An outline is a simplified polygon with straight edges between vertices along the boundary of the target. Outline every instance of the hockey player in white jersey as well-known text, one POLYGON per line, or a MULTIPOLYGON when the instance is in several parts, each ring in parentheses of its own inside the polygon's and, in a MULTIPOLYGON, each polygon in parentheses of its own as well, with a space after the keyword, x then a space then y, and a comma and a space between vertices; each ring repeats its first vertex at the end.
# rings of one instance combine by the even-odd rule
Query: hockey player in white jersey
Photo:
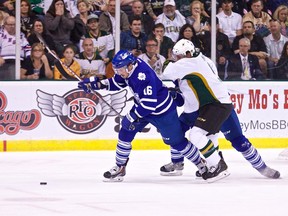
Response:
MULTIPOLYGON (((257 150, 247 138, 243 134, 239 120, 234 108, 229 116, 222 125, 220 130, 224 135, 226 139, 231 142, 233 148, 242 154, 245 159, 251 164, 254 169, 264 176, 268 178, 276 179, 280 178, 280 172, 266 165, 266 164, 257 150)), ((182 171, 184 168, 184 158, 179 154, 177 150, 171 148, 171 162, 160 167, 161 175, 169 176, 174 175, 182 175, 182 171)), ((181 122, 183 131, 185 132, 189 130, 189 128, 193 127, 196 120, 198 116, 198 111, 187 113, 183 112, 179 118, 181 122)), ((203 56, 205 61, 211 68, 213 73, 218 74, 215 64, 209 59, 203 56)), ((200 177, 199 172, 196 172, 196 176, 200 177)), ((187 47, 188 50, 192 48, 187 47)), ((213 143, 217 145, 217 143, 213 143)))
POLYGON ((177 60, 176 62, 168 64, 163 74, 163 79, 179 81, 179 87, 185 99, 184 108, 184 113, 192 113, 198 111, 198 116, 189 134, 190 140, 200 151, 204 156, 207 162, 208 171, 202 175, 203 179, 212 177, 223 178, 229 175, 226 164, 222 157, 219 155, 216 147, 212 141, 216 142, 217 138, 216 134, 218 133, 222 124, 228 117, 233 109, 233 106, 228 93, 227 89, 217 75, 212 71, 216 69, 214 64, 206 57, 199 52, 196 52, 195 48, 192 42, 186 39, 182 39, 176 43, 172 51, 177 60))

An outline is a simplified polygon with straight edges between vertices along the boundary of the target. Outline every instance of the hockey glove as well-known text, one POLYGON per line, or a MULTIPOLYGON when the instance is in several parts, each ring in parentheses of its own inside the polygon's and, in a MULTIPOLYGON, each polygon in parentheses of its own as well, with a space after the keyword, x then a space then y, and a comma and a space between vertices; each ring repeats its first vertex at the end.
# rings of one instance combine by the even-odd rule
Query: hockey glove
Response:
POLYGON ((178 107, 180 107, 184 105, 184 98, 182 94, 179 89, 176 88, 172 89, 174 88, 169 88, 169 91, 171 96, 178 107))
POLYGON ((99 90, 99 88, 97 84, 99 81, 99 79, 95 76, 93 76, 89 78, 84 78, 82 81, 78 82, 78 88, 82 89, 87 93, 91 93, 91 89, 95 90, 99 90))
POLYGON ((135 130, 135 126, 134 123, 136 123, 138 118, 136 114, 133 112, 131 112, 127 114, 122 120, 121 125, 123 129, 124 127, 124 129, 132 131, 135 130))

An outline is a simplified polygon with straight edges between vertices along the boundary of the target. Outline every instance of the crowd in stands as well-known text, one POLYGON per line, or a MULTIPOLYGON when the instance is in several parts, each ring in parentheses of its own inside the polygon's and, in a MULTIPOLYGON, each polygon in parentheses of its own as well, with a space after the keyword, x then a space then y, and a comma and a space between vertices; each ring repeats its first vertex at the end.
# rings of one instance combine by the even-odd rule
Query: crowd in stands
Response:
MULTIPOLYGON (((120 48, 128 50, 149 64, 160 77, 166 60, 173 61, 172 49, 175 42, 183 38, 190 40, 206 57, 211 57, 211 29, 216 27, 216 64, 218 68, 219 76, 222 80, 288 80, 288 0, 216 0, 217 10, 216 26, 211 25, 211 1, 199 0, 120 0, 121 7, 120 18, 120 48)), ((116 0, 20 0, 21 26, 20 44, 21 50, 20 54, 21 58, 20 80, 52 79, 59 80, 70 80, 75 78, 66 67, 68 67, 81 77, 97 76, 101 79, 113 76, 111 61, 115 52, 115 33, 116 29, 115 10, 116 0), (54 55, 59 56, 58 60, 53 57, 38 39, 38 34, 42 37, 54 55)), ((15 21, 15 0, 0 0, 0 80, 15 80, 15 58, 16 54, 15 21)))

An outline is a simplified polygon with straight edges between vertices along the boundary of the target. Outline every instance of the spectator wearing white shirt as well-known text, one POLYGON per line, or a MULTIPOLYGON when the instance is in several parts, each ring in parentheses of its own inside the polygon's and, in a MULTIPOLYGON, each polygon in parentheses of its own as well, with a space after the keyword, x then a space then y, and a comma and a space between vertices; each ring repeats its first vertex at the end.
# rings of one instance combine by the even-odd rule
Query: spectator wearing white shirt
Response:
POLYGON ((227 35, 229 39, 231 45, 235 37, 241 35, 242 33, 242 16, 239 14, 232 11, 233 5, 233 0, 223 0, 222 3, 222 10, 221 12, 217 14, 217 16, 219 20, 219 31, 227 35))
POLYGON ((81 68, 81 77, 84 78, 94 76, 99 77, 97 78, 102 79, 106 78, 105 65, 104 61, 103 61, 101 56, 100 56, 97 51, 96 53, 93 46, 93 42, 92 38, 85 38, 82 43, 83 52, 80 53, 78 59, 77 57, 77 62, 80 64, 81 68))
POLYGON ((163 13, 158 16, 156 21, 155 24, 159 23, 163 23, 163 24, 165 28, 165 36, 166 36, 172 39, 173 42, 176 42, 179 36, 179 32, 181 28, 186 22, 185 17, 177 10, 176 9, 176 5, 174 0, 165 0, 163 9, 163 13))
POLYGON ((267 64, 268 68, 268 78, 273 79, 273 75, 275 72, 275 67, 280 59, 281 55, 284 45, 288 40, 288 38, 282 35, 281 32, 281 26, 280 21, 275 19, 271 19, 270 22, 270 30, 271 34, 264 38, 264 42, 265 42, 267 48, 268 58, 267 64))

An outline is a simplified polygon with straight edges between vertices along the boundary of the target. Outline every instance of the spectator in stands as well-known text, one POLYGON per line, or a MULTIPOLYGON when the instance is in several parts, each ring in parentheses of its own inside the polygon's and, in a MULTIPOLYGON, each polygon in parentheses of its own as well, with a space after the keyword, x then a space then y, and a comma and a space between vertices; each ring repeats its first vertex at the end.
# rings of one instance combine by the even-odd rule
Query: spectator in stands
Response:
POLYGON ((154 22, 152 18, 148 15, 145 13, 143 13, 144 8, 144 4, 140 1, 142 0, 135 0, 132 4, 132 14, 128 16, 129 20, 135 16, 139 16, 141 17, 142 27, 141 31, 147 35, 147 36, 151 34, 154 22))
POLYGON ((20 77, 20 79, 29 80, 48 79, 52 79, 53 77, 53 72, 51 68, 47 57, 46 57, 43 45, 40 43, 34 43, 31 50, 31 54, 29 57, 25 58, 23 62, 21 62, 20 77))
POLYGON ((141 18, 142 17, 136 16, 130 18, 130 29, 129 31, 121 32, 120 37, 120 49, 128 50, 132 52, 134 54, 133 55, 137 56, 145 52, 146 52, 145 45, 145 44, 147 40, 147 35, 141 32, 141 27, 142 23, 141 18))
POLYGON ((264 77, 262 72, 260 68, 258 60, 256 56, 249 54, 250 44, 250 40, 247 38, 241 38, 239 41, 239 53, 235 54, 231 56, 230 61, 228 65, 227 75, 228 75, 226 79, 229 80, 250 80, 263 79, 264 77))
POLYGON ((192 14, 191 16, 186 18, 186 22, 191 25, 192 25, 195 31, 197 36, 202 43, 204 48, 203 50, 203 54, 210 58, 211 54, 211 32, 210 34, 211 27, 210 23, 211 21, 210 17, 207 14, 204 9, 203 4, 201 1, 196 0, 191 3, 191 8, 192 14))
POLYGON ((13 3, 9 0, 2 0, 0 4, 0 6, 1 10, 7 13, 11 16, 15 16, 15 8, 13 3))
MULTIPOLYGON (((4 23, 4 28, 0 33, 0 80, 15 80, 15 66, 16 48, 15 43, 16 45, 16 40, 15 17, 13 16, 9 16, 5 18, 4 23)), ((21 31, 20 36, 20 42, 21 50, 20 57, 22 61, 25 57, 26 57, 30 56, 31 48, 24 34, 21 31)))
POLYGON ((191 16, 187 17, 186 20, 187 23, 193 26, 194 29, 197 34, 199 33, 203 33, 204 35, 204 31, 210 31, 210 26, 208 25, 210 18, 204 10, 203 2, 196 0, 192 2, 190 6, 191 12, 191 16))
POLYGON ((49 33, 53 39, 56 46, 56 51, 59 56, 61 56, 63 52, 64 47, 68 44, 71 44, 72 42, 70 39, 71 30, 74 28, 74 21, 69 12, 65 7, 64 2, 63 0, 53 0, 53 1, 47 12, 45 16, 45 25, 49 33))
POLYGON ((217 64, 218 74, 221 79, 226 79, 227 75, 227 68, 229 63, 229 59, 232 54, 232 50, 230 44, 228 36, 220 31, 219 22, 219 20, 216 16, 216 29, 217 27, 216 36, 216 60, 217 64))
POLYGON ((163 13, 164 1, 165 0, 143 0, 144 5, 147 12, 154 21, 156 21, 158 16, 162 13, 163 13))
POLYGON ((280 5, 280 7, 279 5, 273 14, 273 18, 276 20, 279 20, 281 25, 281 34, 287 37, 288 35, 288 6, 284 5, 280 5))
POLYGON ((187 23, 181 27, 179 34, 179 37, 177 41, 178 41, 184 38, 185 39, 192 41, 195 47, 199 48, 202 53, 205 53, 205 49, 204 45, 201 40, 200 40, 196 34, 195 30, 194 30, 193 26, 187 23))
POLYGON ((269 30, 270 26, 269 25, 269 21, 271 18, 271 16, 267 13, 263 11, 263 0, 252 0, 251 5, 251 11, 247 13, 243 16, 243 23, 247 21, 251 21, 253 23, 257 34, 261 36, 262 38, 270 34, 269 30))
POLYGON ((87 0, 78 0, 77 3, 77 8, 79 12, 75 17, 76 19, 76 17, 80 19, 84 25, 84 27, 87 23, 87 21, 88 19, 90 6, 87 0))
POLYGON ((33 45, 34 43, 38 43, 40 42, 36 35, 37 34, 38 34, 43 38, 47 45, 50 49, 51 50, 55 52, 53 53, 56 53, 56 49, 55 44, 51 35, 47 34, 47 33, 44 22, 40 19, 39 18, 33 21, 35 22, 32 25, 32 30, 30 36, 27 38, 30 45, 33 45))
MULTIPOLYGON (((100 15, 99 20, 100 30, 112 33, 115 39, 115 22, 116 24, 115 15, 115 0, 110 0, 107 9, 108 10, 104 12, 100 15)), ((128 16, 122 11, 120 11, 120 29, 121 31, 125 31, 129 30, 129 25, 128 16)))
POLYGON ((173 42, 176 42, 179 36, 179 32, 181 27, 186 23, 185 18, 177 9, 176 11, 176 5, 174 0, 165 0, 164 4, 163 13, 158 16, 156 22, 154 23, 162 23, 165 27, 165 36, 166 36, 172 39, 173 42))
POLYGON ((20 10, 21 18, 20 23, 21 21, 21 30, 25 35, 26 38, 30 35, 33 23, 37 18, 37 16, 32 12, 31 7, 31 6, 28 0, 21 0, 21 6, 20 10))
POLYGON ((232 44, 233 41, 236 36, 238 36, 242 34, 242 16, 239 14, 232 11, 233 5, 233 0, 223 0, 221 6, 222 11, 221 12, 217 14, 217 16, 219 20, 219 31, 227 35, 229 39, 230 44, 232 44))
POLYGON ((59 80, 76 80, 76 79, 67 67, 71 69, 76 74, 80 77, 81 73, 81 68, 79 63, 74 59, 75 55, 75 46, 73 45, 66 45, 63 50, 63 51, 62 55, 65 57, 61 58, 61 63, 60 61, 56 61, 55 63, 54 70, 54 79, 59 80), (62 64, 62 63, 65 65, 64 67, 62 64))
POLYGON ((268 69, 268 73, 267 78, 273 79, 273 76, 275 72, 275 67, 277 64, 280 58, 284 45, 288 40, 288 38, 282 35, 281 32, 281 25, 279 20, 271 19, 270 22, 270 30, 271 34, 264 38, 264 42, 265 42, 267 48, 268 58, 267 63, 268 69))
POLYGON ((104 79, 106 78, 105 69, 105 64, 98 52, 94 50, 92 38, 85 38, 83 41, 82 46, 83 52, 80 53, 78 59, 77 57, 77 62, 80 64, 81 68, 81 78, 91 77, 92 76, 96 76, 100 79, 104 79))
POLYGON ((287 41, 284 45, 282 53, 279 61, 278 62, 277 67, 277 71, 276 69, 273 78, 275 80, 288 80, 288 43, 287 41))
MULTIPOLYGON (((90 14, 88 17, 87 23, 88 29, 88 33, 84 35, 84 38, 91 38, 93 42, 93 49, 96 54, 99 55, 106 65, 111 62, 112 59, 114 55, 114 40, 112 34, 110 34, 106 32, 99 29, 99 19, 97 15, 95 14, 90 14)), ((80 44, 80 49, 81 53, 83 51, 83 47, 82 42, 83 44, 83 39, 81 39, 80 44)))
POLYGON ((158 42, 157 53, 162 55, 163 56, 167 59, 172 59, 172 49, 174 45, 174 42, 168 37, 164 35, 165 33, 165 28, 163 24, 161 23, 157 23, 159 24, 155 24, 153 28, 153 34, 158 42))
MULTIPOLYGON (((30 45, 33 45, 34 43, 38 43, 40 42, 36 35, 37 34, 38 34, 43 38, 47 45, 54 54, 56 54, 56 49, 55 44, 52 37, 48 34, 47 33, 44 23, 39 17, 38 19, 34 20, 34 22, 32 26, 32 30, 30 35, 27 39, 30 45)), ((47 56, 51 68, 55 67, 54 66, 54 58, 48 51, 44 46, 46 56, 47 56)))
POLYGON ((141 59, 147 63, 151 66, 158 76, 160 78, 161 78, 163 65, 166 59, 165 58, 165 57, 157 53, 157 51, 158 41, 153 37, 152 37, 148 39, 146 43, 146 52, 138 56, 141 59))
MULTIPOLYGON (((86 1, 88 0, 78 0, 77 3, 77 8, 79 12, 74 18, 74 23, 75 21, 74 27, 71 32, 71 40, 75 45, 75 43, 78 44, 82 36, 86 34, 87 33, 87 29, 86 27, 87 21, 89 14, 89 3, 86 1)), ((79 48, 79 44, 77 47, 79 48)))
POLYGON ((266 77, 267 71, 267 67, 266 58, 268 57, 266 45, 262 37, 257 34, 255 34, 255 30, 254 25, 252 21, 245 21, 243 24, 242 31, 242 35, 238 36, 236 36, 232 44, 232 50, 233 50, 235 54, 239 53, 239 41, 240 39, 245 37, 249 39, 250 41, 250 45, 249 54, 256 55, 258 58, 261 70, 264 74, 266 77))

